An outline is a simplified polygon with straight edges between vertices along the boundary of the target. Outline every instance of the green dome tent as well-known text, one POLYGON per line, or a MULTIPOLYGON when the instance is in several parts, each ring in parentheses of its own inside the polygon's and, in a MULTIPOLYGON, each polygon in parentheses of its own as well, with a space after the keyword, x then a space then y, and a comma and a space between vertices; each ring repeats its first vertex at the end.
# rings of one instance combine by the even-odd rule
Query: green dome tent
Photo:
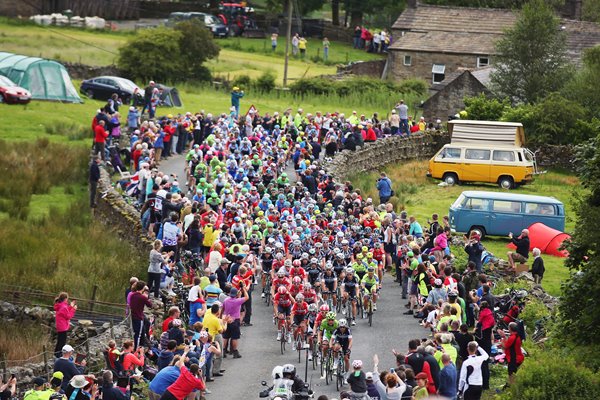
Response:
POLYGON ((68 73, 63 65, 55 61, 35 57, 31 57, 4 52, 0 52, 0 75, 4 75, 10 79, 16 84, 30 91, 33 99, 78 103, 83 103, 72 83, 68 73))

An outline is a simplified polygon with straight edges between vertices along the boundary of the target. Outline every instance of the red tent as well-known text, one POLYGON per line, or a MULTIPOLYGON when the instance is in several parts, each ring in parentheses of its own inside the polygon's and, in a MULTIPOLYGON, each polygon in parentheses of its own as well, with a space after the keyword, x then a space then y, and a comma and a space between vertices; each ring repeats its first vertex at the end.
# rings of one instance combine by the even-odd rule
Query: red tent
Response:
MULTIPOLYGON (((528 226, 530 242, 530 251, 534 248, 539 248, 542 253, 560 257, 567 257, 569 253, 565 250, 559 250, 564 240, 569 239, 570 235, 567 234, 554 229, 538 222, 528 226)), ((515 248, 515 246, 509 243, 508 247, 515 248)))

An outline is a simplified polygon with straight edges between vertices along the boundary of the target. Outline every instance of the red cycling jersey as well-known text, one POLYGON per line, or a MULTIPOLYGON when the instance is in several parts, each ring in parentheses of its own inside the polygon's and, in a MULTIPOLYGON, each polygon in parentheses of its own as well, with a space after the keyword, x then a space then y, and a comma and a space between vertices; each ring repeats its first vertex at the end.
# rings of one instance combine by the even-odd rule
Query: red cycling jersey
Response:
POLYGON ((306 274, 305 270, 301 267, 292 267, 290 271, 290 278, 292 279, 296 276, 300 277, 303 281, 306 279, 306 274))
POLYGON ((311 304, 317 301, 317 297, 316 293, 314 289, 310 289, 308 290, 303 290, 302 295, 303 293, 304 298, 306 303, 311 304))
POLYGON ((293 306, 291 311, 293 315, 305 316, 308 312, 308 304, 305 302, 300 303, 296 302, 293 306))
POLYGON ((274 298, 274 303, 280 306, 284 307, 288 307, 292 304, 293 300, 290 294, 288 293, 283 294, 277 293, 274 298))
POLYGON ((276 289, 281 286, 285 286, 286 288, 290 288, 291 284, 290 280, 288 278, 284 277, 282 278, 278 277, 274 279, 272 283, 272 288, 276 289))

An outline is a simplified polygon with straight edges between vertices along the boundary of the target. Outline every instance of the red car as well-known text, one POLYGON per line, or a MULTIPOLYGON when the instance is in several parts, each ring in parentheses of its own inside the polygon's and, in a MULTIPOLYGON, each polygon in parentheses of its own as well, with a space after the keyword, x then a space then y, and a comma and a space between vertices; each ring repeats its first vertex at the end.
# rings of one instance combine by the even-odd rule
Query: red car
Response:
POLYGON ((8 78, 0 75, 0 102, 4 102, 8 104, 28 104, 31 100, 31 93, 27 90, 18 86, 8 78))

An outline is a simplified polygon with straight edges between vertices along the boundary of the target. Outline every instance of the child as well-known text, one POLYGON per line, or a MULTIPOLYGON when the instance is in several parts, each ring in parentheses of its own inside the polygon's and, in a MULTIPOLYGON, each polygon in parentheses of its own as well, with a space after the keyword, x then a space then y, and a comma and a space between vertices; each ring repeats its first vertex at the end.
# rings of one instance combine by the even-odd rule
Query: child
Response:
POLYGON ((352 363, 353 371, 348 374, 347 382, 350 386, 351 392, 356 396, 350 396, 360 398, 360 396, 365 396, 367 392, 368 388, 366 380, 366 376, 362 369, 362 360, 354 360, 352 363))

